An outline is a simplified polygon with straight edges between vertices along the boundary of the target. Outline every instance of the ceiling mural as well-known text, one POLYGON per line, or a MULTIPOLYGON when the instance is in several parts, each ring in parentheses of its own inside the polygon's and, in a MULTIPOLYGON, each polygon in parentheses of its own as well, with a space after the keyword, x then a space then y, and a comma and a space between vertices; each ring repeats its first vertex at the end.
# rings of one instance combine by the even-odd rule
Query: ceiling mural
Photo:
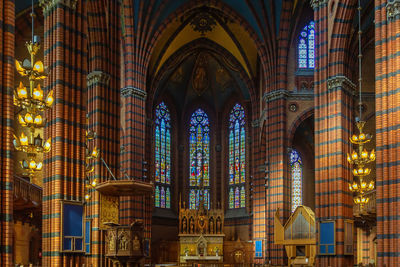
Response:
POLYGON ((192 83, 192 87, 196 93, 200 96, 202 95, 205 90, 209 87, 210 83, 208 76, 207 68, 208 56, 206 53, 200 52, 196 59, 195 67, 193 69, 192 77, 191 79, 192 83))
POLYGON ((201 38, 206 38, 216 43, 232 53, 245 69, 249 77, 252 77, 256 71, 257 57, 257 50, 253 42, 249 42, 250 36, 243 30, 241 26, 236 24, 220 11, 218 10, 202 6, 202 7, 187 12, 182 16, 169 24, 153 51, 153 54, 150 63, 150 72, 156 74, 171 55, 186 44, 201 38))

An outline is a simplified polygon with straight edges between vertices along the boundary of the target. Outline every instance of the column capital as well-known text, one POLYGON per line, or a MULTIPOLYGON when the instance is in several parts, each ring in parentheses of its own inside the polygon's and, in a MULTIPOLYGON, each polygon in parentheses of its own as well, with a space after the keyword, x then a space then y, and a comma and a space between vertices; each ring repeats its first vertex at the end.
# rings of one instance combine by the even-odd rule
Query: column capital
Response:
POLYGON ((400 0, 391 0, 393 1, 389 1, 386 6, 387 18, 388 21, 394 20, 397 16, 398 18, 400 14, 400 0))
POLYGON ((328 0, 310 0, 310 4, 311 6, 314 10, 322 6, 323 5, 327 4, 330 1, 328 0))
POLYGON ((254 128, 258 128, 260 124, 260 120, 259 119, 255 119, 257 120, 254 120, 251 122, 251 126, 254 128))
POLYGON ((143 90, 142 89, 131 86, 128 86, 123 88, 122 87, 121 92, 122 96, 125 97, 133 96, 141 99, 144 100, 146 99, 147 93, 143 90))
POLYGON ((57 5, 61 4, 68 7, 73 10, 77 9, 76 8, 77 0, 39 0, 39 4, 43 9, 43 13, 45 14, 49 12, 54 9, 57 5))
POLYGON ((87 86, 89 87, 98 83, 104 84, 105 85, 109 85, 110 77, 110 75, 109 74, 102 71, 91 71, 87 76, 87 86))
POLYGON ((356 85, 349 79, 345 76, 332 76, 334 77, 330 77, 327 81, 328 90, 331 91, 332 91, 338 88, 341 88, 348 92, 351 95, 353 95, 356 89, 356 85))
POLYGON ((284 98, 285 99, 289 96, 289 92, 286 90, 283 89, 279 90, 275 90, 264 94, 263 99, 266 103, 271 102, 271 101, 284 98))

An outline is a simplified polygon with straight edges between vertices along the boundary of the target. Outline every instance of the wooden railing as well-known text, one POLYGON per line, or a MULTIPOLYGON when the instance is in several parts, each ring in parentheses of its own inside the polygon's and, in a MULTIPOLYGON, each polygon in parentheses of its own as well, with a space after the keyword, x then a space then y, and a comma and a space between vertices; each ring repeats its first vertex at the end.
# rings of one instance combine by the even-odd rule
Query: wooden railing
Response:
POLYGON ((31 183, 25 179, 21 177, 17 176, 14 176, 14 184, 13 188, 14 194, 14 203, 15 203, 14 207, 15 209, 24 208, 36 207, 41 205, 42 201, 42 188, 36 185, 31 183))

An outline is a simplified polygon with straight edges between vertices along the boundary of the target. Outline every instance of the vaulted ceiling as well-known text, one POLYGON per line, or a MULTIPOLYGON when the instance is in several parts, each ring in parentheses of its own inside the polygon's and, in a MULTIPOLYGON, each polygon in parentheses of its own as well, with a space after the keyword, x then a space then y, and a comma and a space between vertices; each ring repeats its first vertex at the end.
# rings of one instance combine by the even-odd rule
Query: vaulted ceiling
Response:
MULTIPOLYGON (((276 54, 281 24, 283 20, 281 16, 284 12, 288 12, 292 15, 289 20, 291 30, 295 28, 301 16, 307 13, 307 16, 312 17, 312 11, 309 0, 222 0, 216 1, 182 0, 123 0, 124 4, 130 3, 133 7, 134 27, 136 32, 145 29, 152 35, 160 35, 152 48, 148 74, 154 78, 167 60, 177 51, 189 43, 197 39, 206 38, 214 42, 229 51, 243 67, 250 79, 256 77, 260 46, 269 50, 270 56, 276 54), (159 28, 163 31, 158 32, 159 28)), ((31 0, 17 0, 16 5, 16 15, 31 7, 31 0)), ((373 21, 373 11, 369 10, 363 21, 363 27, 370 27, 373 21)), ((361 0, 365 11, 373 1, 361 0)), ((123 26, 124 14, 121 9, 122 32, 123 26)), ((33 0, 36 5, 39 0, 33 0)))

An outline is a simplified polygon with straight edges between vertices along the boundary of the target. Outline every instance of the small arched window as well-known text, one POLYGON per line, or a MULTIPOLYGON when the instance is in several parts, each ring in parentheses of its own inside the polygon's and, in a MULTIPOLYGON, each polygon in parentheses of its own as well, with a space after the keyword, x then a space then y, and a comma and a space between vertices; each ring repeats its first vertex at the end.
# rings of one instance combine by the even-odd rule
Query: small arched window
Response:
POLYGON ((210 188, 209 165, 210 141, 210 136, 209 132, 210 128, 208 116, 202 109, 196 109, 191 116, 189 130, 190 135, 189 138, 189 191, 189 208, 194 210, 198 208, 202 198, 203 198, 204 207, 209 210, 210 206, 210 188))
POLYGON ((314 69, 315 65, 315 32, 314 25, 315 25, 314 21, 312 21, 307 25, 306 25, 300 33, 298 41, 298 68, 301 69, 314 69))
POLYGON ((228 160, 229 164, 229 183, 228 187, 229 201, 229 209, 244 208, 246 204, 245 181, 246 183, 246 159, 245 136, 245 115, 243 107, 239 104, 235 104, 230 113, 229 120, 229 156, 228 160))
POLYGON ((155 114, 156 112, 155 123, 155 186, 156 184, 155 193, 155 207, 164 208, 170 208, 171 205, 170 200, 171 170, 171 133, 170 114, 168 109, 164 102, 162 102, 156 107, 155 114))
POLYGON ((293 213, 297 207, 297 206, 302 205, 302 189, 303 167, 301 158, 297 150, 293 149, 292 150, 290 156, 290 166, 292 182, 291 199, 292 199, 291 203, 292 205, 291 209, 293 213))

